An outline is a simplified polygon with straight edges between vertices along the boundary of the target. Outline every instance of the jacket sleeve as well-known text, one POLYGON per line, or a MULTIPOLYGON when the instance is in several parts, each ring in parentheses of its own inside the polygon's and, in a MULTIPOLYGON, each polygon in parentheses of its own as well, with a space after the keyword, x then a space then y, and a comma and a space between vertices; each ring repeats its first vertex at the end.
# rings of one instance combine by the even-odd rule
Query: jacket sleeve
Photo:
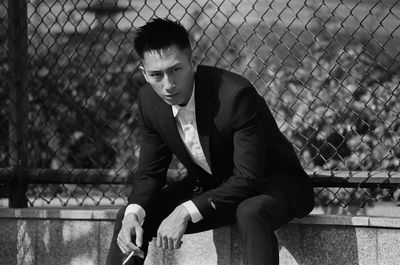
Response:
POLYGON ((226 210, 230 210, 238 205, 242 200, 261 193, 262 189, 266 182, 265 175, 266 146, 267 130, 268 131, 265 110, 266 105, 263 98, 259 96, 254 88, 250 86, 239 90, 237 94, 233 97, 232 103, 227 114, 230 121, 230 129, 233 133, 233 162, 234 166, 231 176, 219 186, 200 195, 192 199, 192 200, 204 218, 214 215, 216 211, 223 212, 226 210))
POLYGON ((143 209, 147 212, 149 208, 153 207, 156 202, 156 197, 159 191, 166 183, 166 174, 172 158, 172 153, 169 148, 156 131, 151 127, 151 122, 147 120, 145 116, 143 115, 141 105, 139 99, 139 110, 138 114, 140 131, 141 131, 140 150, 140 154, 137 169, 133 177, 132 186, 132 191, 128 198, 128 204, 137 204, 143 207, 143 209))

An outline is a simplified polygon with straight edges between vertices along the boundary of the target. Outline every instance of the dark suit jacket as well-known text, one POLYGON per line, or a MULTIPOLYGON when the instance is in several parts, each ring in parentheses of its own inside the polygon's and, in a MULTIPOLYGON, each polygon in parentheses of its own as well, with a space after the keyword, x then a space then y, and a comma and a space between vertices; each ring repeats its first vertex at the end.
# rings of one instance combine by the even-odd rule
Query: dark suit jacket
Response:
POLYGON ((192 162, 179 135, 171 108, 153 90, 147 83, 139 92, 139 118, 142 134, 139 163, 133 182, 132 192, 128 199, 129 203, 136 203, 142 206, 146 211, 155 206, 157 193, 166 183, 166 173, 174 153, 187 169, 190 176, 197 178, 206 191, 192 199, 204 218, 214 215, 218 211, 222 212, 236 206, 245 199, 262 193, 264 188, 272 183, 280 187, 285 193, 296 216, 301 217, 307 215, 312 209, 314 205, 313 189, 291 145, 279 130, 273 117, 264 100, 246 79, 233 73, 213 67, 199 66, 195 75, 195 97, 196 115, 199 137, 206 158, 211 168, 212 176, 192 162))

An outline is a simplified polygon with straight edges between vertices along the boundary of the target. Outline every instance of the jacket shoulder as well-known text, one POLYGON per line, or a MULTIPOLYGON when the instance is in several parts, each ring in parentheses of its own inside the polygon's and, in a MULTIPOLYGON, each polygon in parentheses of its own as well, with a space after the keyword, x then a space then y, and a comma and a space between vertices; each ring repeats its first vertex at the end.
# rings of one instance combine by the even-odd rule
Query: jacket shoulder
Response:
POLYGON ((236 73, 230 71, 215 67, 202 65, 199 65, 198 72, 199 78, 206 78, 210 82, 212 82, 215 86, 222 87, 229 87, 229 89, 252 86, 248 79, 236 73))

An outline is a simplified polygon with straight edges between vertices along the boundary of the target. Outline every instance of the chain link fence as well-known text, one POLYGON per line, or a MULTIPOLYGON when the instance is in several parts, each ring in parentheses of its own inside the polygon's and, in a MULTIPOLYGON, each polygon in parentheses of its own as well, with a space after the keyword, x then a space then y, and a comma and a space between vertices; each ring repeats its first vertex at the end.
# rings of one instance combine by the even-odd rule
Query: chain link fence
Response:
MULTIPOLYGON (((124 204, 130 189, 126 184, 136 168, 140 141, 136 122, 136 93, 144 81, 138 69, 138 59, 133 49, 133 36, 135 29, 153 17, 166 17, 181 21, 190 32, 195 53, 200 63, 218 66, 246 76, 266 100, 283 132, 293 144, 303 165, 313 177, 317 204, 363 207, 376 201, 391 201, 398 206, 400 178, 400 87, 400 0, 299 1, 291 0, 178 1, 166 0, 143 1, 113 0, 17 0, 3 1, 0 6, 0 172, 3 181, 0 191, 3 198, 14 195, 13 187, 30 183, 23 192, 29 206, 56 205, 70 206, 124 204)), ((174 159, 168 176, 172 179, 184 177, 185 169, 174 159)))

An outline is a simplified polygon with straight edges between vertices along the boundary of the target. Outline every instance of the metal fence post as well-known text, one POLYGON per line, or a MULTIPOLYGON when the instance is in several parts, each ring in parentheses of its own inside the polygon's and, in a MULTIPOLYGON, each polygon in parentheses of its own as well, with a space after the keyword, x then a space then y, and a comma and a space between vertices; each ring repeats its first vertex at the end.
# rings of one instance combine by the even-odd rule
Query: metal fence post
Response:
POLYGON ((13 208, 27 207, 26 190, 27 192, 27 183, 23 172, 27 165, 27 118, 28 96, 28 57, 27 50, 28 46, 27 25, 27 4, 26 0, 8 0, 8 12, 9 24, 8 22, 9 48, 10 79, 9 86, 10 108, 9 153, 10 151, 9 160, 10 166, 13 170, 13 177, 9 187, 10 197, 10 207, 13 208))

